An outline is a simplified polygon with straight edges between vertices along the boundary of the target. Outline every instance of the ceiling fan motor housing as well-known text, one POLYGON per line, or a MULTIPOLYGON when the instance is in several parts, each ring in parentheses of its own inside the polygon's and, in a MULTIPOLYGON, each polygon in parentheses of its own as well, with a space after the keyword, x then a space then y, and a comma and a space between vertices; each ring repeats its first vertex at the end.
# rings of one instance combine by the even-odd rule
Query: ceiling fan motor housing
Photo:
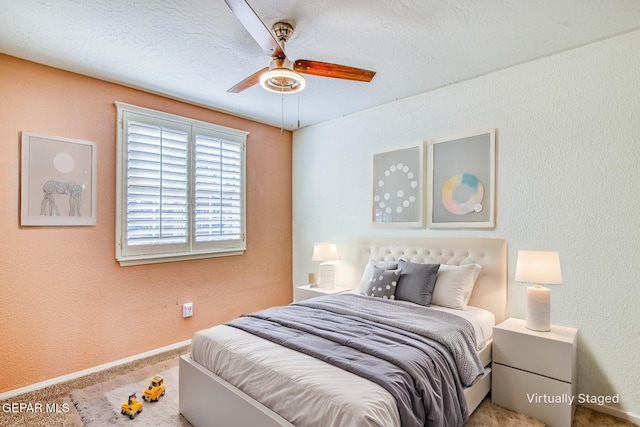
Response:
POLYGON ((288 41, 293 33, 293 26, 286 22, 278 22, 273 25, 272 29, 277 39, 281 44, 288 41))

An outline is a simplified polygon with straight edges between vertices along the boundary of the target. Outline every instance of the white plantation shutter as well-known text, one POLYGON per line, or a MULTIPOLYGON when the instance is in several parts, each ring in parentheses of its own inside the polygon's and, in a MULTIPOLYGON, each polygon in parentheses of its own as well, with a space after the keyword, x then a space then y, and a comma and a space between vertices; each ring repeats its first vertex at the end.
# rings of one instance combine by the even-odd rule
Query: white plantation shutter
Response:
POLYGON ((118 187, 119 191, 117 213, 116 258, 124 265, 239 254, 246 248, 245 238, 244 147, 247 133, 235 130, 123 104, 117 102, 120 127, 118 131, 118 187))
POLYGON ((183 244, 188 241, 189 210, 188 183, 188 132, 144 124, 129 120, 127 128, 127 170, 126 235, 127 245, 133 246, 140 245, 183 244))
POLYGON ((242 144, 217 138, 213 138, 202 135, 196 135, 195 170, 195 242, 202 242, 229 240, 238 240, 242 238, 241 222, 242 218, 242 202, 241 198, 242 178, 241 158, 242 154, 242 144))
POLYGON ((194 247, 199 248, 214 245, 221 247, 233 247, 244 240, 244 139, 233 135, 223 134, 198 127, 194 127, 195 150, 194 155, 194 241, 194 247))

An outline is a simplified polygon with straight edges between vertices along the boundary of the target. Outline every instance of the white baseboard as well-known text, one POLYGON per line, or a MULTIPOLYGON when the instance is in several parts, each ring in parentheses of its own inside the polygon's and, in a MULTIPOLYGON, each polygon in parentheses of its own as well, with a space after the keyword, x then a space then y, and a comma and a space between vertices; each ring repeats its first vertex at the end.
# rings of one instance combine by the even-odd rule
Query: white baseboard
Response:
POLYGON ((59 384, 92 374, 104 371, 108 369, 157 355, 187 346, 191 344, 191 339, 187 340, 156 349, 145 352, 87 369, 47 380, 9 391, 0 393, 0 401, 48 387, 54 385, 59 384))
POLYGON ((640 426, 640 415, 629 412, 626 412, 616 408, 606 405, 599 405, 591 403, 581 403, 580 405, 593 410, 617 417, 618 418, 628 421, 640 426))

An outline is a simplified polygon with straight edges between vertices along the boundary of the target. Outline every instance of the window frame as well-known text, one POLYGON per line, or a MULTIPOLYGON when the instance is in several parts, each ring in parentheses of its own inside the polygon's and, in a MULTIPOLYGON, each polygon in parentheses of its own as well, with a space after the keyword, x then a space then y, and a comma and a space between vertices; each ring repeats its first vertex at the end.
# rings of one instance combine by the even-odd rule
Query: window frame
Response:
POLYGON ((116 260, 123 266, 139 265, 226 256, 242 255, 246 250, 246 141, 248 132, 176 115, 120 102, 115 102, 117 110, 116 147, 116 217, 115 248, 116 260), (188 194, 187 239, 186 243, 171 245, 127 245, 125 240, 127 233, 127 175, 128 165, 127 144, 127 124, 133 118, 140 122, 151 125, 159 125, 175 130, 188 130, 187 178, 188 194), (222 240, 202 244, 195 241, 195 177, 196 135, 217 138, 240 146, 240 239, 222 240))

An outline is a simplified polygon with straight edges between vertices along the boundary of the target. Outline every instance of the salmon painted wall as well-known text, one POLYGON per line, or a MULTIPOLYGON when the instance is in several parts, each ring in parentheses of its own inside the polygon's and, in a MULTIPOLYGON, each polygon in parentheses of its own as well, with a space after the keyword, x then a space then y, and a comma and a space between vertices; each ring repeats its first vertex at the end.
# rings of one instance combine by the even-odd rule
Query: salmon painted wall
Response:
POLYGON ((1 232, 0 275, 0 392, 11 390, 189 339, 195 331, 227 320, 246 312, 288 303, 292 300, 292 229, 291 178, 292 140, 290 132, 280 133, 280 129, 133 89, 6 56, 0 55, 0 228, 1 232), (115 259, 115 193, 116 111, 115 100, 251 132, 247 140, 247 252, 239 256, 121 268, 115 259), (88 227, 19 227, 20 131, 92 141, 97 142, 97 225, 88 227), (186 319, 181 318, 182 302, 194 302, 194 317, 186 319))

